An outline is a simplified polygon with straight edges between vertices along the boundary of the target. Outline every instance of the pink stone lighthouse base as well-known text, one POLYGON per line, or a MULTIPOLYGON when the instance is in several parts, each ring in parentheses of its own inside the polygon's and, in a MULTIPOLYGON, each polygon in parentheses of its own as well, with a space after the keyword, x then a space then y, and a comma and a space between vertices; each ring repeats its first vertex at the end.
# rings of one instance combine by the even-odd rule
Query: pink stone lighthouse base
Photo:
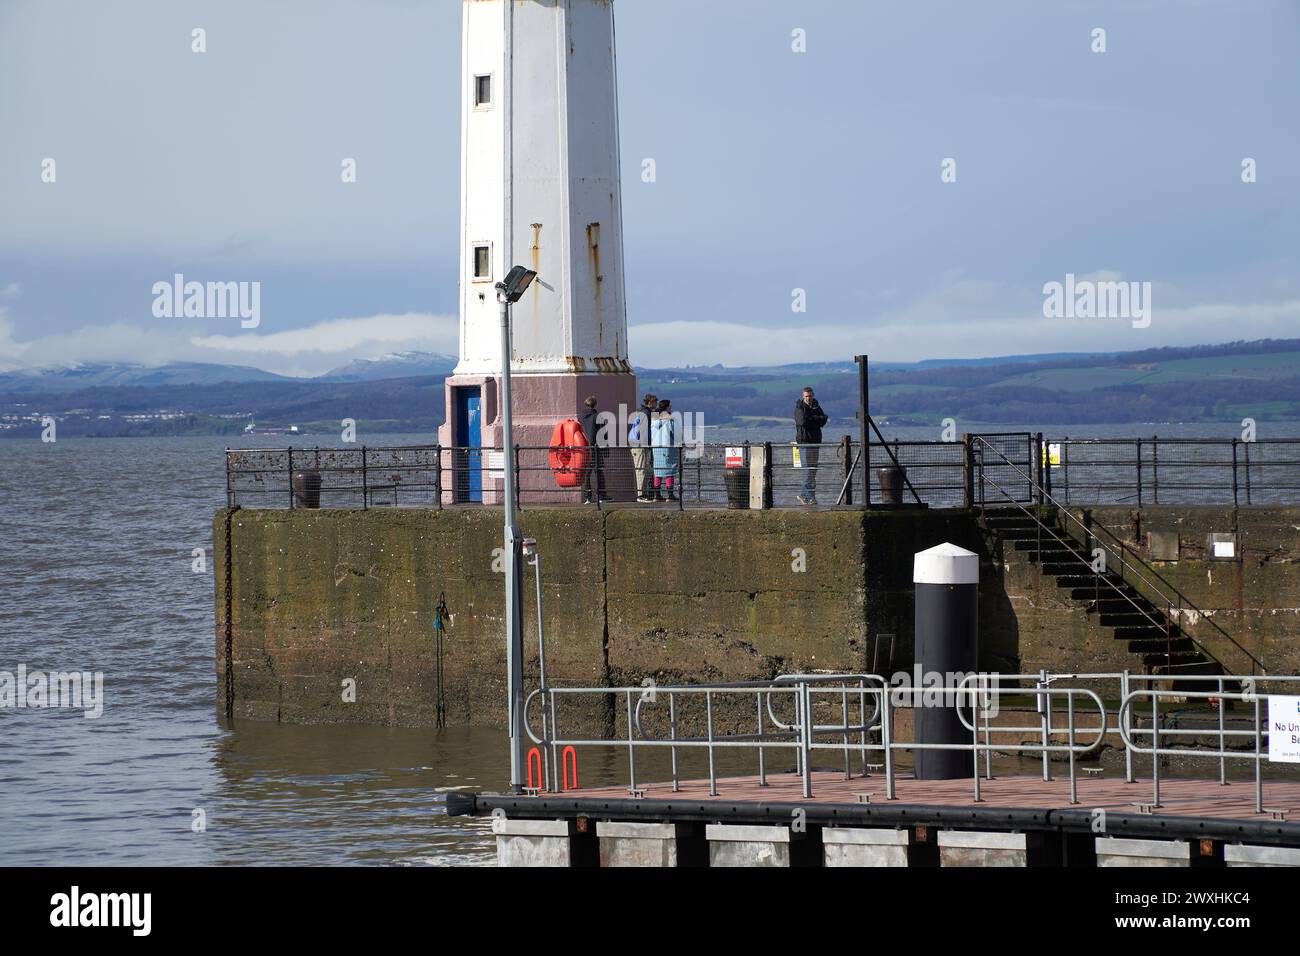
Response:
MULTIPOLYGON (((511 378, 514 444, 518 446, 520 503, 537 505, 581 502, 583 488, 567 489, 559 487, 548 463, 548 448, 555 425, 566 418, 580 419, 586 397, 593 395, 597 398, 597 410, 619 414, 622 405, 624 419, 639 408, 636 376, 628 373, 532 375, 515 373, 511 378)), ((501 449, 502 429, 499 379, 495 376, 457 375, 445 379, 447 421, 438 430, 438 443, 446 448, 467 446, 462 410, 466 395, 479 395, 479 445, 486 449, 501 449)), ((481 501, 485 504, 500 504, 503 485, 502 454, 445 452, 443 456, 443 504, 474 501, 476 497, 470 473, 476 470, 481 477, 481 501)), ((631 455, 626 447, 601 449, 606 495, 615 500, 631 500, 635 495, 631 455)))

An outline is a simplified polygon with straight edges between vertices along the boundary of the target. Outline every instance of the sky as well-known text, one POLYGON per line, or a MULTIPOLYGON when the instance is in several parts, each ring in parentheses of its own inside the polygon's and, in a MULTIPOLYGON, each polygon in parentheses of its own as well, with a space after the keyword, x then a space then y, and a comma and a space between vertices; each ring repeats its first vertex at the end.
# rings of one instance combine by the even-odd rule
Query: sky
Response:
MULTIPOLYGON (((1300 335, 1300 4, 1292 0, 988 0, 709 0, 616 0, 630 359, 640 367, 845 360, 860 352, 887 361, 1156 347, 1300 335), (1044 316, 1044 286, 1070 276, 1149 284, 1150 320, 1044 316), (653 183, 640 175, 646 158, 656 161, 653 183)), ((413 349, 456 353, 461 0, 0 0, 0 368, 100 361, 229 363, 313 375, 353 360, 413 349), (179 272, 190 278, 260 282, 261 325, 247 330, 231 319, 155 317, 153 284, 179 272), (342 159, 356 159, 357 182, 341 183, 342 159), (193 28, 206 30, 207 52, 191 51, 193 28)))

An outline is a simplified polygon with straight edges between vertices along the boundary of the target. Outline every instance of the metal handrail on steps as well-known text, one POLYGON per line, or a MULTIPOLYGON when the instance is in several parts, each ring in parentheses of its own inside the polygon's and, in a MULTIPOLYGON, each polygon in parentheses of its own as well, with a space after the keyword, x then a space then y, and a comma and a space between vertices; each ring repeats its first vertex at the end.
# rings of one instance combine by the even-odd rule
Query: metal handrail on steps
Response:
MULTIPOLYGON (((1168 623, 1172 623, 1180 634, 1225 671, 1231 671, 1217 655, 1183 628, 1181 620, 1183 607, 1196 614, 1250 660, 1252 675, 1267 673, 1264 663, 1155 570, 1135 556, 1141 567, 1136 567, 1124 557, 1132 550, 1104 526, 1085 524, 1033 479, 992 445, 977 435, 971 438, 1000 458, 1002 463, 1036 486, 1040 508, 1048 504, 1055 509, 1057 515, 1079 526, 1088 540, 1094 541, 1117 559, 1120 568, 1119 577, 1123 583, 1129 584, 1123 573, 1126 568, 1166 605, 1168 623), (1173 598, 1147 575, 1155 577, 1173 592, 1173 598), (1097 530, 1112 541, 1113 546, 1097 536, 1097 530)), ((1043 521, 1042 517, 1017 500, 981 470, 980 479, 991 485, 1010 502, 1035 521, 1040 531, 1046 531, 1060 544, 1072 552, 1071 542, 1060 537, 1052 526, 1043 521)), ((1102 573, 1094 570, 1093 575, 1098 582, 1104 581, 1140 613, 1167 633, 1167 649, 1172 639, 1168 634, 1168 626, 1156 620, 1102 573)), ((1172 650, 1167 650, 1168 666, 1172 667, 1172 650)), ((1037 555, 1041 562, 1041 545, 1037 555)))

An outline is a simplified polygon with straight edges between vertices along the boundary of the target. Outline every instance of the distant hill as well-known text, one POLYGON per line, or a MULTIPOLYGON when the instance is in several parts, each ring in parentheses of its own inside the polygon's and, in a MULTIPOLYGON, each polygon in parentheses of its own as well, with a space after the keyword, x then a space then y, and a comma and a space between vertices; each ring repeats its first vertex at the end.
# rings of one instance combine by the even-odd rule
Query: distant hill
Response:
POLYGON ((292 381, 291 378, 251 367, 196 363, 173 363, 161 366, 149 366, 127 363, 79 363, 70 365, 34 368, 18 368, 0 374, 0 393, 18 394, 61 393, 80 388, 126 386, 199 385, 218 384, 226 382, 257 382, 292 381))
POLYGON ((356 360, 318 377, 319 381, 344 382, 371 381, 417 376, 450 374, 458 362, 458 357, 439 353, 409 351, 387 355, 373 360, 356 360))
MULTIPOLYGON (((1090 423, 1222 421, 1234 416, 1270 420, 1300 420, 1300 339, 1246 342, 1123 353, 1013 357, 1007 360, 948 361, 871 365, 870 396, 872 415, 901 424, 936 424, 949 416, 971 422, 1010 424, 1031 422, 1090 423)), ((736 370, 701 368, 643 370, 639 373, 642 390, 673 398, 675 408, 704 410, 707 419, 718 424, 775 418, 787 420, 802 385, 811 385, 832 417, 851 421, 858 402, 856 367, 846 366, 782 366, 736 370)))
MULTIPOLYGON (((895 424, 936 424, 949 416, 967 423, 1022 425, 1028 423, 1079 424, 1256 420, 1300 420, 1300 338, 1123 353, 1073 354, 872 365, 870 386, 872 415, 895 424)), ((368 431, 433 431, 444 419, 444 377, 455 361, 449 356, 416 352, 351 363, 315 379, 295 379, 244 367, 183 363, 155 368, 133 365, 90 365, 0 373, 0 438, 38 435, 42 414, 57 417, 62 435, 185 434, 239 434, 250 419, 260 426, 297 426, 305 432, 333 433, 342 418, 353 418, 368 431)), ((698 367, 638 370, 639 388, 672 399, 676 410, 702 413, 711 425, 738 425, 788 419, 800 387, 812 384, 836 425, 851 423, 857 404, 857 369, 850 361, 751 368, 698 367)))

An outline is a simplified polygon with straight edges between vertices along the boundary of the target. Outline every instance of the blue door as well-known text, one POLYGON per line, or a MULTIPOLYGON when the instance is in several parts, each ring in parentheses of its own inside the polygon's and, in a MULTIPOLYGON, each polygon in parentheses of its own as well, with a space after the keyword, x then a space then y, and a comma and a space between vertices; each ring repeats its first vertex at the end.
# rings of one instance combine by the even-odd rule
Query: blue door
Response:
POLYGON ((481 396, 479 387, 464 387, 456 389, 456 443, 465 447, 457 478, 458 500, 482 502, 481 417, 481 396))

